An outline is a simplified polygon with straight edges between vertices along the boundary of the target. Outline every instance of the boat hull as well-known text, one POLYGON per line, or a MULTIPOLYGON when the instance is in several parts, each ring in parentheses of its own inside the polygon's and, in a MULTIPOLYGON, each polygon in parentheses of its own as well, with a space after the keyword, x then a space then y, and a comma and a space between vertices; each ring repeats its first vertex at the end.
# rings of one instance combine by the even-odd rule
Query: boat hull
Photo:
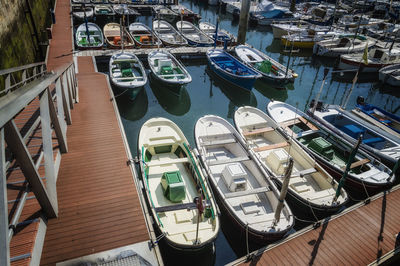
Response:
POLYGON ((209 62, 208 64, 212 71, 218 75, 218 76, 232 84, 247 91, 251 91, 254 86, 256 79, 246 79, 240 78, 233 76, 229 75, 221 70, 215 66, 215 64, 209 62))
POLYGON ((359 62, 341 57, 340 60, 338 67, 339 69, 348 70, 353 70, 356 72, 359 68, 362 65, 361 72, 367 72, 376 73, 378 72, 380 68, 387 66, 386 64, 378 64, 370 63, 366 64, 363 62, 359 62))
MULTIPOLYGON (((344 209, 347 201, 339 205, 329 206, 320 206, 310 203, 299 197, 289 189, 286 196, 286 200, 291 208, 295 216, 302 219, 310 219, 310 218, 316 222, 314 214, 318 220, 322 219, 337 213, 344 209)), ((278 179, 274 178, 273 180, 280 191, 282 187, 282 182, 278 179)))
MULTIPOLYGON (((249 241, 257 244, 262 245, 270 244, 284 238, 286 234, 290 231, 292 227, 288 228, 288 229, 273 233, 269 232, 264 232, 252 230, 251 228, 248 228, 248 232, 247 230, 249 241)), ((218 191, 213 182, 210 182, 213 191, 216 196, 217 202, 220 209, 223 215, 228 216, 229 220, 237 230, 239 230, 241 235, 246 235, 246 229, 247 225, 237 219, 234 214, 229 211, 229 208, 223 199, 222 200, 218 192, 218 191)))
POLYGON ((314 41, 290 41, 284 38, 281 38, 281 44, 287 47, 291 47, 293 45, 294 48, 301 48, 308 49, 312 49, 315 43, 314 41))

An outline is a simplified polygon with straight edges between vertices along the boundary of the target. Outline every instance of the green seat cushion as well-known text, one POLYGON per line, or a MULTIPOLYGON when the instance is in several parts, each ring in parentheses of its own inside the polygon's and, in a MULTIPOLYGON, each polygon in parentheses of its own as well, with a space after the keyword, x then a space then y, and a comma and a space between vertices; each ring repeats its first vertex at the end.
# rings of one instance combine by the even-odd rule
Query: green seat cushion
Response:
POLYGON ((132 69, 128 68, 127 69, 123 69, 121 70, 122 76, 123 77, 131 77, 133 76, 132 69))
POLYGON ((164 194, 164 196, 172 202, 181 202, 184 198, 185 200, 186 194, 185 187, 181 176, 179 171, 175 171, 173 172, 167 172, 163 174, 161 180, 161 184, 164 194))
POLYGON ((161 73, 162 75, 173 74, 173 70, 172 67, 168 66, 165 66, 161 67, 161 73))

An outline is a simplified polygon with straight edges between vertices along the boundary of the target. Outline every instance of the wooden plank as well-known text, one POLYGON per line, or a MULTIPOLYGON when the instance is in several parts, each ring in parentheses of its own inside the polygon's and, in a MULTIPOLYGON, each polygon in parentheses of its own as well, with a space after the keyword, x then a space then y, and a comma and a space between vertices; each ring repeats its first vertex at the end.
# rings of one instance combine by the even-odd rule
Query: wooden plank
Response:
MULTIPOLYGON (((370 162, 371 161, 367 158, 362 159, 355 162, 350 165, 350 169, 352 169, 363 165, 370 162)), ((342 170, 346 169, 346 166, 345 166, 341 168, 344 169, 342 170)))
POLYGON ((296 118, 283 122, 279 123, 280 126, 285 127, 289 127, 289 126, 297 124, 301 122, 298 118, 296 118))
POLYGON ((208 165, 211 166, 224 164, 240 162, 247 161, 251 159, 247 156, 243 156, 245 157, 240 157, 232 158, 221 160, 217 160, 208 162, 208 165))
POLYGON ((266 128, 261 128, 253 130, 248 131, 244 131, 243 134, 245 137, 255 135, 264 133, 274 131, 274 128, 270 127, 264 127, 266 128))
POLYGON ((318 130, 318 128, 309 121, 304 118, 305 117, 300 116, 298 117, 300 121, 301 121, 312 130, 318 130))
POLYGON ((266 151, 268 150, 281 148, 291 145, 287 142, 281 142, 283 143, 278 143, 270 145, 254 148, 254 151, 257 152, 266 151))
POLYGON ((5 152, 5 148, 6 148, 4 140, 4 129, 0 127, 0 215, 0 265, 10 265, 10 253, 8 237, 8 225, 9 227, 8 218, 8 213, 7 184, 6 175, 5 152))

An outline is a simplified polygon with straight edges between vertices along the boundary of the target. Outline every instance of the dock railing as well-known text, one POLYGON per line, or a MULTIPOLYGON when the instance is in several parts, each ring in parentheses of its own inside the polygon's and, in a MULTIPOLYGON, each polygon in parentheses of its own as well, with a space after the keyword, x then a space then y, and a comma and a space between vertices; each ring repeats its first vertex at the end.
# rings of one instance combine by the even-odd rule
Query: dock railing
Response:
POLYGON ((0 226, 0 265, 10 265, 10 243, 24 208, 27 199, 36 198, 46 219, 58 217, 58 210, 56 184, 61 157, 61 153, 68 152, 66 135, 67 125, 71 124, 71 110, 78 99, 78 90, 75 75, 74 63, 67 64, 53 72, 47 72, 44 63, 43 62, 0 71, 0 75, 4 81, 4 90, 0 92, 0 226), (20 191, 16 199, 8 200, 7 189, 11 186, 14 190, 17 186, 20 191), (10 174, 16 169, 22 173, 22 181, 10 182, 10 174), (32 191, 35 197, 26 197, 32 191), (32 146, 36 147, 32 153, 32 146), (44 171, 44 178, 40 175, 44 171), (37 132, 41 132, 38 138, 37 132))

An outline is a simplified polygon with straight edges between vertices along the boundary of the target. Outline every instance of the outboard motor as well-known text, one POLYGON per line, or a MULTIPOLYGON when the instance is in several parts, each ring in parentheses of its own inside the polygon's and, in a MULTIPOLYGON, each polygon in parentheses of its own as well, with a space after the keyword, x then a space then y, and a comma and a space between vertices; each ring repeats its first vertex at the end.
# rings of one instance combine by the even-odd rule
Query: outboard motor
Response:
POLYGON ((358 105, 364 105, 365 104, 365 100, 364 97, 360 96, 358 96, 356 101, 358 105))
MULTIPOLYGON (((316 110, 321 111, 323 108, 323 102, 319 101, 317 103, 316 110)), ((311 108, 313 108, 315 103, 315 99, 312 99, 309 106, 311 108)))

